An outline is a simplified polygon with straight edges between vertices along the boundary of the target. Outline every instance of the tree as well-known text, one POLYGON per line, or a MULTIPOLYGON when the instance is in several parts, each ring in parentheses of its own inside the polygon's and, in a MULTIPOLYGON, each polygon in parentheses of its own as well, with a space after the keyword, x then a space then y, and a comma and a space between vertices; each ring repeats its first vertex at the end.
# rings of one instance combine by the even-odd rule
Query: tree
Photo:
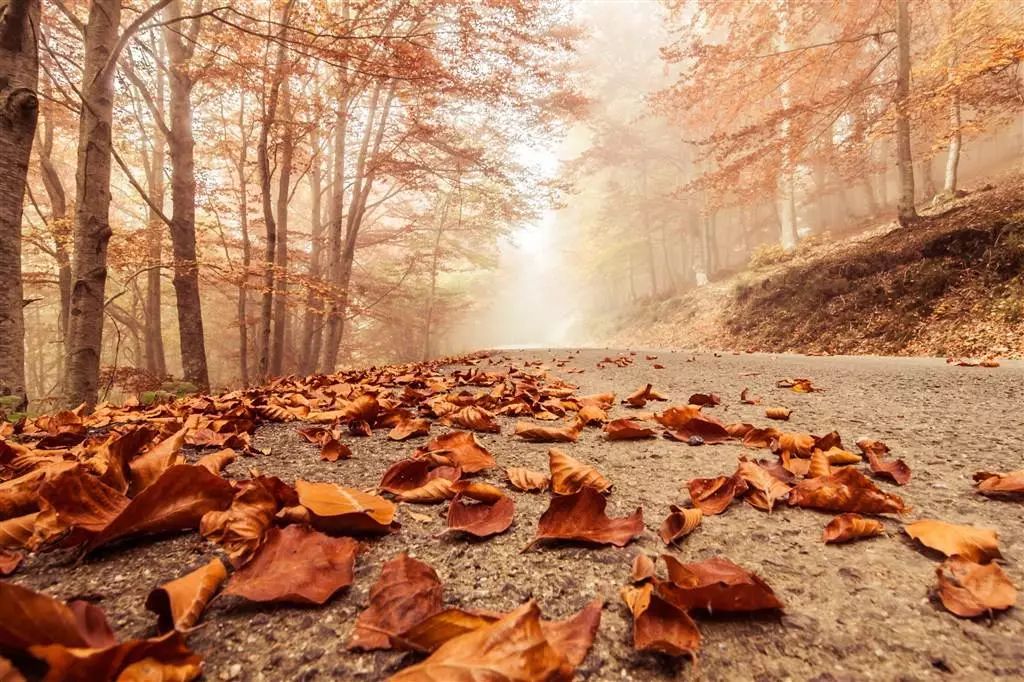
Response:
POLYGON ((38 115, 38 93, 39 49, 36 38, 40 12, 38 0, 10 0, 0 12, 0 151, 0 240, 0 326, 0 394, 13 396, 17 399, 10 407, 20 411, 27 403, 25 376, 23 290, 21 274, 21 232, 22 208, 29 163, 38 115))
POLYGON ((901 225, 906 226, 916 220, 914 177, 911 142, 910 115, 908 109, 910 98, 910 59, 911 23, 908 8, 908 0, 896 0, 897 12, 896 27, 898 60, 895 97, 896 103, 896 136, 897 158, 900 181, 900 192, 898 200, 898 219, 901 225))

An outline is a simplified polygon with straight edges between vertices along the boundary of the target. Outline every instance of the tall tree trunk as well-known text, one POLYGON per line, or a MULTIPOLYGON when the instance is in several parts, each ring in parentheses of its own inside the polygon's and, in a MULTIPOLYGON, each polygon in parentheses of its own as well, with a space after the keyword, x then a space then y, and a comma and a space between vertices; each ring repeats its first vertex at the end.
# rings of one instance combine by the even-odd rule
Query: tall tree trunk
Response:
MULTIPOLYGON (((333 288, 341 278, 341 257, 343 237, 345 191, 345 162, 346 150, 348 90, 347 81, 342 80, 342 96, 336 111, 331 203, 329 209, 329 222, 327 280, 333 288)), ((324 322, 325 330, 322 336, 323 360, 317 355, 321 372, 331 372, 336 364, 340 327, 337 296, 336 292, 331 298, 325 311, 324 322)))
POLYGON ((109 222, 112 139, 112 118, 114 98, 114 68, 109 63, 118 40, 121 5, 120 0, 92 0, 85 33, 84 60, 76 180, 76 214, 74 235, 73 283, 68 335, 67 388, 68 405, 83 403, 91 407, 97 400, 104 314, 104 300, 107 270, 107 246, 112 233, 109 222))
POLYGON ((900 191, 898 201, 898 222, 905 227, 916 219, 914 177, 911 143, 911 132, 909 115, 910 75, 911 64, 910 59, 911 23, 908 8, 908 0, 896 0, 897 10, 897 21, 896 25, 898 56, 896 91, 896 130, 897 162, 900 179, 900 191))
POLYGON ((249 269, 251 265, 251 249, 248 226, 247 156, 249 140, 248 132, 245 126, 245 99, 243 91, 240 101, 238 122, 240 134, 240 152, 236 162, 239 186, 239 221, 242 245, 242 274, 238 284, 237 316, 239 335, 239 371, 243 386, 248 386, 250 379, 248 352, 248 323, 247 314, 249 269))
POLYGON ((425 308, 424 337, 422 356, 423 361, 429 360, 432 356, 431 348, 432 344, 432 331, 436 294, 437 278, 441 247, 441 241, 447 219, 451 198, 450 194, 445 197, 435 236, 431 259, 430 284, 427 302, 425 308))
POLYGON ((270 364, 270 375, 282 375, 285 346, 287 320, 288 258, 288 207, 294 145, 294 133, 291 117, 291 90, 289 82, 286 78, 282 85, 281 98, 281 122, 283 129, 281 143, 281 152, 278 176, 276 227, 276 290, 274 295, 273 334, 270 364))
MULTIPOLYGON (((146 238, 149 271, 146 280, 146 299, 144 321, 144 333, 146 345, 146 367, 149 372, 162 379, 167 375, 166 359, 162 333, 162 272, 164 220, 150 205, 146 238)), ((166 152, 166 141, 162 130, 155 130, 159 127, 154 124, 154 130, 150 137, 153 147, 147 173, 149 194, 154 205, 163 209, 165 197, 164 169, 166 152)), ((165 96, 165 80, 163 68, 156 68, 155 73, 155 97, 156 113, 163 121, 165 96)), ((155 45, 159 59, 161 51, 159 43, 155 45)))
POLYGON ((71 292, 71 261, 67 246, 68 228, 67 204, 66 193, 63 182, 52 160, 53 132, 53 123, 50 109, 44 106, 42 133, 39 146, 40 173, 51 209, 51 227, 54 243, 54 254, 58 267, 59 308, 57 322, 59 341, 56 363, 57 377, 57 394, 63 395, 64 360, 66 355, 66 340, 71 292))
MULTIPOLYGON (((782 141, 778 188, 780 230, 780 244, 784 251, 792 251, 796 246, 798 239, 797 220, 795 196, 795 161, 791 141, 791 120, 787 115, 781 122, 781 133, 782 141)), ((780 51, 789 47, 789 9, 787 0, 776 0, 776 9, 779 23, 780 51)), ((782 110, 786 111, 790 106, 790 83, 787 78, 781 85, 780 92, 782 110)))
POLYGON ((275 267, 277 228, 272 199, 272 176, 270 163, 269 136, 276 119, 281 85, 284 78, 285 54, 285 38, 293 0, 289 1, 283 9, 278 36, 276 60, 268 97, 265 103, 257 153, 262 205, 266 237, 264 260, 263 290, 260 309, 258 376, 261 381, 270 376, 271 328, 273 309, 273 296, 275 289, 275 267))
MULTIPOLYGON (((169 75, 170 117, 168 148, 171 164, 172 216, 170 228, 174 265, 173 283, 176 295, 181 358, 184 380, 193 384, 201 391, 209 390, 209 381, 200 295, 197 257, 195 216, 196 188, 194 157, 193 115, 191 97, 193 81, 190 71, 190 62, 194 52, 201 19, 193 18, 186 32, 180 20, 183 14, 181 0, 172 0, 166 11, 167 20, 175 22, 163 30, 170 63, 169 75)), ((201 13, 201 0, 195 8, 195 14, 201 13)))
MULTIPOLYGON (((962 144, 962 130, 961 101, 959 89, 953 88, 949 111, 950 136, 944 176, 943 193, 951 198, 955 196, 958 185, 958 169, 962 144)), ((957 51, 955 48, 949 58, 947 80, 951 83, 955 78, 955 70, 958 57, 957 51)), ((950 16, 948 30, 952 34, 956 14, 954 1, 950 0, 949 5, 950 16)))
POLYGON ((323 190, 322 161, 318 128, 314 125, 311 135, 311 144, 313 151, 309 176, 311 197, 311 249, 308 275, 310 282, 307 291, 300 344, 299 372, 304 375, 314 373, 321 346, 323 317, 320 308, 322 301, 317 295, 316 291, 321 279, 321 265, 323 246, 323 229, 321 199, 323 190))
POLYGON ((36 38, 40 13, 38 0, 11 0, 0 13, 0 199, 0 323, 0 393, 18 397, 17 410, 28 406, 25 376, 25 335, 21 265, 21 227, 23 204, 28 168, 38 115, 38 99, 37 95, 39 56, 36 38))

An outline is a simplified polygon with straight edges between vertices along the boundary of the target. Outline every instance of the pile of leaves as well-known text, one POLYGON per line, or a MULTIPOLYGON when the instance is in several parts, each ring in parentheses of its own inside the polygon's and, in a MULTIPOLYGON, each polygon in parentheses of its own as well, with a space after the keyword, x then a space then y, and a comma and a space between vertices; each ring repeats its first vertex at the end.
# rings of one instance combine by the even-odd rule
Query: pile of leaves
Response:
MULTIPOLYGON (((514 523, 516 494, 550 495, 528 550, 540 551, 554 543, 624 547, 645 533, 642 508, 619 518, 605 513, 615 485, 594 466, 552 447, 547 472, 507 467, 505 489, 476 478, 500 465, 473 433, 501 433, 500 416, 517 419, 512 436, 533 442, 573 443, 586 428, 600 429, 608 442, 660 437, 698 447, 733 441, 774 456, 768 460, 740 457, 734 472, 686 482, 691 506, 671 506, 657 533, 667 546, 675 546, 710 517, 724 513, 737 499, 769 513, 779 504, 841 513, 824 527, 824 542, 848 542, 885 534, 880 515, 907 513, 901 497, 881 489, 870 477, 900 486, 910 482, 910 468, 879 441, 861 440, 858 454, 845 449, 838 432, 816 435, 742 423, 724 423, 710 413, 723 401, 716 393, 697 393, 656 413, 641 410, 669 399, 647 383, 620 401, 629 417, 608 416, 617 404, 613 393, 584 396, 541 364, 500 367, 501 359, 476 354, 447 361, 273 381, 262 387, 218 395, 185 398, 152 407, 101 405, 87 415, 81 408, 0 425, 0 576, 17 572, 25 552, 70 551, 80 556, 143 536, 195 531, 218 548, 220 557, 150 592, 145 607, 153 612, 159 636, 118 641, 100 607, 81 601, 64 602, 0 580, 0 678, 16 680, 45 666, 48 680, 196 679, 202 659, 188 647, 187 636, 217 594, 259 604, 322 605, 354 583, 358 558, 373 539, 401 532, 398 504, 447 504, 445 535, 482 539, 498 537, 514 523), (243 477, 228 472, 245 457, 266 455, 251 448, 252 433, 267 422, 298 422, 298 436, 319 445, 322 459, 333 461, 352 456, 350 443, 380 430, 396 442, 426 439, 386 470, 374 491, 332 483, 282 480, 251 467, 243 477)), ((569 620, 547 621, 532 601, 508 612, 445 606, 442 583, 431 566, 401 553, 385 563, 353 630, 351 648, 417 651, 423 659, 395 674, 394 680, 444 680, 455 668, 475 678, 568 680, 587 655, 600 624, 603 602, 597 598, 569 620)), ((694 617, 709 611, 762 612, 784 607, 765 580, 722 557, 687 565, 665 554, 667 578, 658 577, 653 560, 640 554, 622 596, 634 619, 634 647, 672 655, 695 655, 701 639, 694 617)), ((995 560, 1001 559, 995 531, 924 519, 904 526, 909 536, 949 557, 937 570, 936 595, 948 610, 965 618, 1012 607, 1017 592, 995 560)), ((1011 499, 1024 494, 1024 471, 1005 474, 978 472, 978 492, 1011 499)), ((801 393, 820 390, 807 378, 779 383, 801 393)), ((628 355, 601 365, 625 366, 628 355)), ((744 391, 742 402, 758 402, 744 391)))

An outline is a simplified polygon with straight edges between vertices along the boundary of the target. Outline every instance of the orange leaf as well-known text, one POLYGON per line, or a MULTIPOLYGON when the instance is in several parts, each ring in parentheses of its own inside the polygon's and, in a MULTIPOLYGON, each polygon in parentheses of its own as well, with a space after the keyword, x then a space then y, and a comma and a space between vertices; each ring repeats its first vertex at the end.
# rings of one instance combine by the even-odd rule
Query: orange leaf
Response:
POLYGON ((537 605, 531 601, 495 622, 447 641, 424 661, 399 672, 390 678, 390 682, 434 682, 441 680, 453 679, 451 673, 457 671, 458 679, 475 680, 570 680, 573 674, 573 667, 565 654, 557 650, 545 635, 537 605))
POLYGON ((599 406, 592 404, 583 405, 577 413, 577 420, 585 425, 596 423, 598 424, 603 423, 607 420, 607 413, 599 406))
POLYGON ((513 487, 526 492, 540 492, 547 489, 550 484, 550 480, 548 476, 540 472, 533 471, 525 468, 514 467, 506 469, 506 475, 510 483, 513 487))
POLYGON ((278 500, 274 493, 274 488, 269 478, 257 477, 256 479, 241 482, 229 508, 224 511, 210 511, 203 516, 200 523, 200 535, 222 546, 227 552, 233 564, 238 565, 255 551, 262 541, 265 532, 273 522, 275 515, 282 504, 297 504, 297 497, 292 489, 288 489, 288 499, 283 501, 278 500))
POLYGON ((227 448, 219 451, 202 456, 196 461, 196 465, 201 466, 207 469, 212 473, 220 475, 224 467, 234 462, 237 458, 237 454, 234 449, 227 448))
POLYGON ((811 478, 822 477, 828 477, 832 473, 828 457, 824 452, 819 449, 815 449, 812 454, 810 460, 808 474, 811 478))
POLYGON ((697 626, 685 611, 664 600, 656 590, 654 583, 648 582, 638 586, 627 586, 622 589, 622 596, 633 616, 633 638, 634 648, 640 651, 652 651, 673 656, 692 655, 700 648, 701 636, 697 626))
POLYGON ((987 563, 1002 556, 998 548, 998 534, 993 529, 947 523, 942 521, 925 519, 904 526, 904 531, 910 536, 928 547, 939 551, 948 556, 958 555, 976 563, 987 563))
POLYGON ((701 524, 703 513, 699 508, 681 508, 675 505, 670 505, 670 513, 662 523, 659 529, 659 535, 665 544, 670 546, 693 531, 701 524))
POLYGON ((334 462, 340 459, 348 459, 352 457, 353 453, 348 445, 335 438, 331 437, 324 440, 321 445, 321 460, 330 462, 334 462))
POLYGON ((766 408, 765 415, 768 418, 778 420, 788 421, 792 412, 791 409, 784 407, 770 407, 766 408))
POLYGON ((585 487, 594 489, 600 492, 609 492, 612 487, 612 483, 593 467, 582 462, 568 455, 557 449, 551 448, 549 452, 549 465, 551 476, 551 490, 557 495, 566 495, 575 493, 585 487))
POLYGON ((500 433, 501 429, 493 414, 478 406, 473 405, 469 405, 447 416, 449 422, 474 431, 496 433, 500 433))
POLYGON ((973 475, 979 493, 987 495, 1014 494, 1024 494, 1024 470, 1018 470, 1007 474, 984 472, 978 472, 973 475))
POLYGON ((884 535, 884 526, 880 521, 873 519, 868 519, 854 513, 844 513, 833 518, 824 529, 823 538, 824 543, 842 543, 872 537, 884 535))
POLYGON ((736 495, 746 492, 748 488, 747 484, 738 474, 729 477, 719 476, 712 479, 706 478, 693 479, 688 482, 687 486, 693 505, 707 515, 716 515, 722 513, 729 507, 736 495))
POLYGON ((655 437, 655 431, 647 426, 642 422, 631 419, 617 419, 606 423, 603 429, 608 440, 624 440, 650 438, 655 437))
POLYGON ((558 427, 537 426, 524 421, 517 421, 513 434, 525 440, 535 442, 576 442, 582 430, 582 423, 578 419, 570 424, 558 427))
POLYGON ((164 632, 174 629, 182 631, 187 630, 197 623, 208 603, 227 576, 226 570, 220 559, 214 558, 207 564, 175 580, 169 582, 151 591, 145 602, 146 609, 157 614, 159 631, 164 632))
POLYGON ((416 451, 415 457, 419 457, 428 453, 432 453, 446 457, 461 468, 464 473, 471 474, 486 470, 496 466, 494 458, 478 441, 473 433, 461 431, 453 431, 436 437, 416 451))
POLYGON ((391 648, 391 636, 400 636, 417 624, 442 610, 442 585, 435 571, 428 565, 403 553, 384 564, 381 574, 370 590, 368 606, 357 618, 349 648, 370 650, 391 648))
POLYGON ((116 680, 120 682, 149 682, 153 680, 165 680, 177 682, 188 682, 199 677, 201 670, 201 659, 187 647, 181 633, 173 631, 161 636, 144 640, 133 639, 103 648, 73 648, 61 644, 39 645, 30 648, 30 653, 48 664, 48 672, 44 682, 93 682, 97 680, 116 680))
POLYGON ((938 581, 937 593, 944 607, 949 611, 961 617, 973 617, 994 611, 1007 609, 1014 605, 1017 599, 1017 590, 1003 570, 995 563, 983 565, 971 561, 960 556, 953 556, 936 569, 938 581))
POLYGON ((22 651, 36 645, 60 645, 79 648, 100 648, 114 645, 116 640, 102 610, 88 602, 76 601, 67 604, 22 586, 0 581, 0 651, 22 651))
POLYGON ((771 512, 776 500, 783 499, 790 494, 790 487, 784 482, 778 479, 767 470, 755 463, 741 458, 736 474, 750 486, 763 495, 763 500, 768 512, 771 512))
POLYGON ((843 468, 827 477, 810 478, 798 482, 791 491, 788 500, 790 505, 831 511, 879 514, 890 513, 904 513, 907 507, 899 496, 883 492, 861 473, 852 468, 843 468))
MULTIPOLYGON (((13 573, 18 567, 25 556, 20 552, 0 548, 0 576, 7 576, 13 573)), ((0 676, 0 680, 4 679, 0 676)))
POLYGON ((334 538, 304 526, 290 525, 282 529, 271 527, 267 532, 263 544, 249 561, 233 573, 224 590, 224 595, 236 595, 254 602, 281 602, 299 604, 323 604, 339 590, 352 584, 354 563, 359 544, 351 538, 334 538))
POLYGON ((660 591, 663 598, 682 610, 705 609, 711 612, 740 612, 782 608, 782 604, 762 579, 724 558, 718 557, 700 562, 684 564, 669 555, 661 555, 667 567, 670 582, 663 585, 660 591))
POLYGON ((504 532, 511 526, 514 514, 514 503, 512 499, 503 495, 498 499, 492 502, 483 501, 468 503, 463 500, 465 493, 460 493, 450 502, 447 518, 448 531, 454 531, 463 532, 479 538, 483 538, 504 532))
POLYGON ((399 527, 394 518, 396 509, 394 504, 380 496, 364 493, 358 490, 342 487, 332 483, 312 483, 299 479, 295 483, 299 504, 309 510, 312 525, 319 530, 329 533, 346 534, 388 534, 399 527))
POLYGON ((886 462, 881 459, 889 452, 888 446, 880 440, 861 439, 856 443, 867 458, 871 471, 878 476, 888 478, 899 485, 905 485, 911 479, 911 469, 900 459, 886 462))
POLYGON ((155 446, 144 454, 136 458, 130 462, 130 473, 131 481, 128 493, 133 497, 157 480, 164 471, 170 467, 185 462, 180 453, 188 428, 183 428, 155 446))
POLYGON ((404 419, 397 424, 388 434, 389 439, 397 441, 403 441, 413 437, 429 435, 431 422, 426 419, 404 419))
POLYGON ((702 406, 716 406, 721 404, 721 397, 713 393, 708 394, 702 393, 696 393, 689 396, 688 403, 690 404, 702 406))
POLYGON ((592 544, 610 544, 621 547, 640 535, 644 531, 642 509, 638 508, 631 516, 619 518, 610 518, 605 514, 606 500, 595 488, 583 487, 577 493, 554 497, 539 521, 537 535, 528 548, 543 540, 555 540, 574 541, 592 544))
POLYGON ((633 583, 638 583, 648 581, 655 577, 655 563, 650 557, 641 552, 636 555, 632 565, 630 578, 633 583))

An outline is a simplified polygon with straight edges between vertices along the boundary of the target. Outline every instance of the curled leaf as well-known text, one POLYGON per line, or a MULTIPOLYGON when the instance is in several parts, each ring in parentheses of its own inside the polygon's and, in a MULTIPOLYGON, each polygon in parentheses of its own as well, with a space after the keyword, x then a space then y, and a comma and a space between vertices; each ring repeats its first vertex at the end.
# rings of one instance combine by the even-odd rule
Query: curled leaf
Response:
POLYGON ((178 579, 171 581, 151 591, 145 602, 146 609, 157 614, 159 631, 164 632, 176 629, 182 631, 187 630, 197 623, 203 611, 208 603, 227 576, 225 567, 219 558, 214 558, 207 564, 178 579))
POLYGON ((637 586, 628 586, 623 588, 621 594, 633 617, 633 638, 634 648, 640 651, 652 651, 673 656, 692 655, 700 648, 701 636, 697 626, 684 609, 679 608, 662 598, 651 581, 637 586))
POLYGON ((844 513, 833 518, 826 526, 823 533, 823 542, 828 543, 843 543, 861 539, 884 535, 884 526, 880 521, 866 518, 854 513, 844 513))
POLYGON ((558 495, 566 495, 575 493, 584 488, 592 488, 600 492, 609 492, 612 487, 612 483, 593 467, 574 458, 557 449, 551 448, 549 452, 549 466, 551 474, 551 490, 558 495))
POLYGON ((973 562, 960 556, 952 556, 936 569, 938 581, 936 592, 944 607, 949 611, 961 617, 974 617, 1012 607, 1017 601, 1017 590, 1003 570, 995 562, 984 565, 973 562))
POLYGON ((676 607, 684 610, 695 609, 705 609, 709 611, 740 612, 782 608, 782 604, 765 581, 721 556, 705 561, 683 564, 670 555, 661 555, 667 567, 670 584, 663 585, 662 596, 676 607))
POLYGON ((978 472, 974 474, 973 478, 976 483, 978 492, 987 495, 1001 495, 1024 494, 1024 470, 1018 470, 1007 474, 984 472, 978 472))
POLYGON ((386 649, 391 647, 391 637, 400 636, 414 626, 442 610, 442 585, 435 571, 427 564, 402 553, 385 563, 379 577, 370 590, 368 606, 357 618, 349 648, 366 650, 386 649))
POLYGON ((765 416, 770 419, 788 421, 791 415, 792 411, 790 408, 782 407, 770 407, 765 409, 765 416))
POLYGON ((477 473, 494 467, 496 463, 493 457, 479 442, 474 433, 462 431, 453 431, 436 437, 421 448, 417 449, 415 457, 419 458, 431 454, 437 456, 443 456, 467 474, 477 473))
POLYGON ((747 491, 749 485, 738 475, 728 476, 720 476, 713 478, 699 478, 690 480, 687 486, 693 505, 707 515, 716 515, 725 511, 730 505, 737 494, 742 494, 747 491))
POLYGON ((888 446, 880 440, 861 439, 856 443, 867 459, 871 470, 876 476, 888 478, 899 485, 905 485, 911 479, 911 471, 908 465, 901 459, 890 461, 883 461, 883 457, 889 452, 888 446))
POLYGON ((832 511, 878 514, 891 513, 904 513, 907 507, 899 496, 882 491, 856 469, 846 467, 826 477, 810 478, 798 482, 789 495, 788 501, 790 505, 832 511))
POLYGON ((341 534, 389 534, 399 526, 394 520, 396 508, 394 504, 381 497, 331 483, 311 483, 299 479, 295 483, 299 504, 309 510, 310 521, 314 527, 325 532, 341 534))
POLYGON ((630 579, 633 583, 638 583, 648 581, 655 577, 655 563, 649 556, 642 552, 636 555, 632 564, 630 579))
POLYGON ((681 508, 675 505, 671 505, 669 514, 659 528, 659 536, 666 545, 671 545, 692 532, 701 524, 703 513, 699 508, 681 508))
POLYGON ((548 508, 539 520, 537 535, 530 546, 544 540, 558 540, 584 542, 590 544, 610 544, 623 547, 643 532, 642 509, 638 508, 631 516, 619 518, 610 518, 605 514, 606 498, 593 488, 584 487, 574 494, 553 497, 548 508))
POLYGON ((526 492, 540 492, 547 489, 550 484, 550 478, 545 474, 524 468, 515 467, 506 469, 506 475, 510 483, 513 487, 526 492))
POLYGON ((910 536, 930 548, 941 552, 947 556, 958 555, 977 563, 987 563, 1002 556, 998 547, 998 535, 994 529, 954 524, 932 519, 924 519, 904 526, 904 531, 910 536))

